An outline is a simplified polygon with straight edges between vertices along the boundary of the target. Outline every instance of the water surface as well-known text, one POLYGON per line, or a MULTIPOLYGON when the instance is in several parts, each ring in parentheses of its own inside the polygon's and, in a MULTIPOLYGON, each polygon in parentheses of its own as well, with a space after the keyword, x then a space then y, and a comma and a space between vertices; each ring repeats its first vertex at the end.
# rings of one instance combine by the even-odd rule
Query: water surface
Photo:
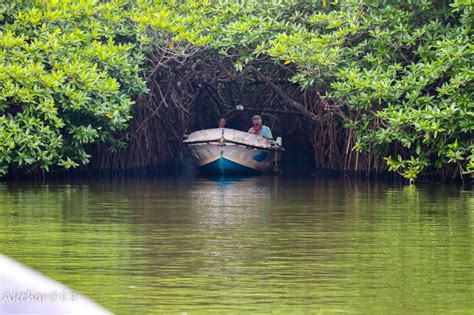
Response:
POLYGON ((0 251, 30 266, 84 294, 116 314, 179 313, 270 313, 348 312, 353 313, 474 313, 474 192, 457 187, 435 186, 408 187, 400 185, 327 179, 300 179, 269 177, 253 177, 239 180, 181 179, 148 179, 108 180, 62 183, 0 184, 0 251))

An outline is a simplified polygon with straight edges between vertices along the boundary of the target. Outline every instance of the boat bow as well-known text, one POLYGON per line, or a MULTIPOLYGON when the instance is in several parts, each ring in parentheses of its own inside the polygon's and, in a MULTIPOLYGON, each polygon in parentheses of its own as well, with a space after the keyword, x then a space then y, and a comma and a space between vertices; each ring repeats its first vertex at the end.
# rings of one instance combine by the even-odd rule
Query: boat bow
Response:
POLYGON ((281 156, 280 152, 284 151, 283 147, 274 140, 232 129, 224 128, 216 128, 197 131, 189 135, 190 136, 183 142, 189 146, 197 162, 199 168, 204 171, 209 172, 225 174, 235 173, 239 174, 254 173, 252 174, 271 171, 278 162, 281 156))

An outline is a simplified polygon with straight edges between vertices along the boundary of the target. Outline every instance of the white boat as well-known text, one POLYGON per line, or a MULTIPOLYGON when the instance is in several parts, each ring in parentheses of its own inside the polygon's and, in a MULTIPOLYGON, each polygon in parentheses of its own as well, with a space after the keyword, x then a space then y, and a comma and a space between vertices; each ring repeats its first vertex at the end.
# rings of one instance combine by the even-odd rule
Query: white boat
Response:
POLYGON ((278 165, 281 155, 284 150, 279 139, 276 141, 252 134, 232 129, 224 128, 216 128, 202 130, 191 133, 184 142, 188 145, 197 163, 198 168, 204 172, 225 175, 247 175, 273 171, 278 165))

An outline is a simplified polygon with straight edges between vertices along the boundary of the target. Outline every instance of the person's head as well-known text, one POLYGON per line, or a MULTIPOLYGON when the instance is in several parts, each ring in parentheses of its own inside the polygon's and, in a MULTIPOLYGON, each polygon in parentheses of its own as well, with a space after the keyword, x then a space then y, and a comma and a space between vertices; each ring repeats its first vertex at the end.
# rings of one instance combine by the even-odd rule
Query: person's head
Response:
POLYGON ((262 125, 262 118, 258 115, 254 115, 252 118, 252 123, 253 127, 258 128, 260 128, 262 125))
POLYGON ((218 127, 220 128, 224 128, 226 123, 226 119, 224 117, 220 117, 218 120, 218 127))
POLYGON ((236 108, 236 115, 237 117, 241 117, 243 114, 244 110, 244 106, 242 105, 237 105, 236 108))

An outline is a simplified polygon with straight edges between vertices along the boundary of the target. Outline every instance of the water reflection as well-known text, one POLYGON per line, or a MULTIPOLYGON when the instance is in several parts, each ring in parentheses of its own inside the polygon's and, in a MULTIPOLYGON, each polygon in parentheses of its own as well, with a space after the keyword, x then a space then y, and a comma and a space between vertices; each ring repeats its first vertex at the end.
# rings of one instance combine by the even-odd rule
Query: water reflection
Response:
POLYGON ((196 182, 186 194, 186 198, 193 200, 190 214, 195 219, 194 223, 205 226, 210 225, 219 226, 223 228, 229 228, 229 225, 245 225, 249 227, 263 225, 267 221, 271 197, 271 181, 267 178, 261 178, 234 178, 228 179, 222 178, 218 178, 211 180, 200 180, 196 182))
POLYGON ((357 182, 345 180, 283 178, 262 176, 242 179, 156 179, 103 180, 98 182, 54 183, 41 186, 30 184, 0 185, 0 251, 30 265, 92 298, 116 313, 206 312, 305 312, 315 310, 323 312, 395 312, 399 313, 456 311, 467 312, 473 309, 474 283, 474 196, 472 191, 449 187, 428 186, 408 187, 377 182, 357 182))

